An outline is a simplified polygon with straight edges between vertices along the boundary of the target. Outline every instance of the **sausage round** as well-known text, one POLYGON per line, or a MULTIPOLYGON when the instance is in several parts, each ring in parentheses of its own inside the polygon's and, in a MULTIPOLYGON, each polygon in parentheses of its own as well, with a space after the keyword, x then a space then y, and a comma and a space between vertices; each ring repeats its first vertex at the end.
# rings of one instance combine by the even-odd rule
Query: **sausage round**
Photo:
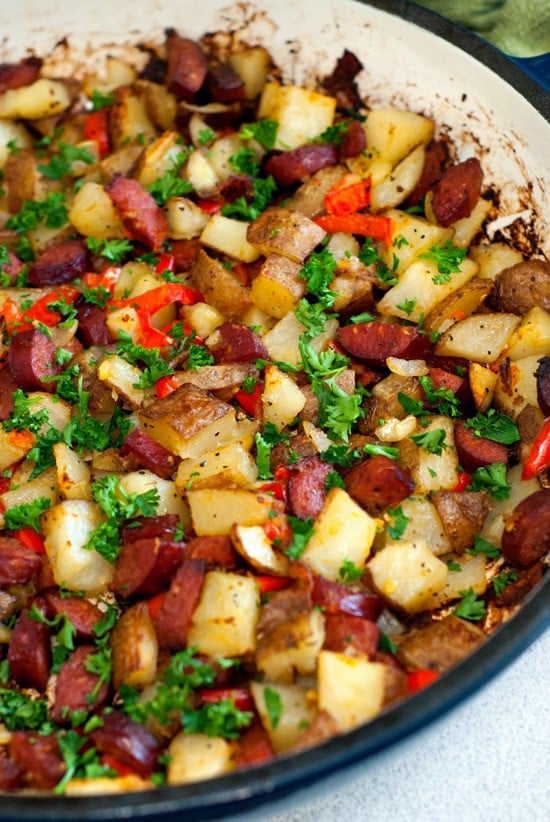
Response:
POLYGON ((8 362, 11 373, 18 387, 26 391, 45 391, 53 394, 56 389, 56 381, 42 381, 46 378, 59 375, 61 368, 55 361, 56 348, 53 342, 41 331, 35 328, 29 328, 15 335, 11 341, 8 354, 8 362))
POLYGON ((456 420, 454 428, 454 435, 455 445, 460 465, 467 473, 472 473, 477 469, 495 463, 503 463, 507 465, 509 460, 509 452, 507 446, 484 437, 477 437, 472 428, 467 427, 463 420, 456 420))
POLYGON ((550 489, 542 489, 525 498, 515 507, 511 516, 506 520, 501 542, 502 552, 509 561, 519 566, 526 567, 541 559, 550 548, 550 489))
POLYGON ((208 65, 204 53, 198 44, 192 40, 180 37, 176 32, 171 32, 167 39, 168 61, 166 84, 168 88, 177 98, 192 102, 195 96, 204 84, 208 70, 208 65))
POLYGON ((26 584, 39 576, 42 565, 42 560, 36 552, 20 543, 18 539, 1 536, 0 541, 0 585, 26 584))
POLYGON ((54 788, 65 772, 65 765, 61 755, 57 738, 54 734, 44 735, 37 734, 36 731, 12 731, 8 745, 11 757, 17 764, 23 773, 25 782, 37 789, 46 790, 54 788))
POLYGON ((546 416, 550 416, 550 357, 543 357, 539 362, 538 368, 536 372, 537 388, 537 397, 541 411, 546 416))
POLYGON ((315 143, 274 155, 265 163, 265 172, 273 177, 279 186, 289 186, 299 182, 323 168, 336 165, 338 161, 338 151, 335 145, 331 143, 315 143))
POLYGON ((12 632, 8 650, 8 658, 11 674, 20 686, 35 688, 40 691, 45 691, 49 676, 51 661, 51 649, 49 628, 44 623, 32 619, 27 608, 21 612, 12 632))
POLYGON ((348 493, 371 514, 376 516, 387 509, 397 505, 411 494, 414 488, 414 483, 409 473, 400 467, 391 459, 382 455, 377 455, 351 468, 344 479, 348 493))
POLYGON ((338 341, 348 353, 360 360, 374 366, 384 365, 388 357, 412 359, 425 358, 431 350, 431 343, 429 337, 414 326, 400 326, 388 323, 376 322, 354 324, 342 327, 338 330, 337 337, 338 341))
POLYGON ((83 276, 88 267, 88 252, 86 246, 82 240, 69 240, 48 248, 29 266, 28 282, 34 286, 43 286, 68 282, 83 276))
POLYGON ((161 749, 157 741, 144 727, 118 711, 114 710, 102 714, 102 725, 91 732, 92 741, 100 753, 107 753, 112 754, 119 760, 130 767, 136 773, 143 778, 148 778, 156 768, 161 749))
POLYGON ((260 336, 247 326, 236 323, 225 323, 217 329, 218 341, 212 346, 211 351, 217 364, 230 363, 242 363, 253 362, 258 358, 268 358, 268 351, 260 336))
POLYGON ((471 158, 447 169, 435 187, 432 203, 432 208, 438 223, 446 228, 456 221, 469 216, 480 197, 483 178, 483 172, 478 158, 471 158))
POLYGON ((78 308, 77 313, 78 326, 77 335, 86 347, 90 347, 94 345, 105 346, 111 344, 113 340, 106 323, 105 311, 98 306, 90 304, 84 304, 78 308))
POLYGON ((185 560, 180 566, 162 603, 155 625, 160 648, 171 650, 179 650, 185 647, 188 632, 192 616, 201 594, 205 574, 206 564, 203 560, 185 560))
POLYGON ((325 480, 328 474, 332 472, 332 466, 316 457, 311 457, 302 460, 293 466, 288 484, 288 492, 289 504, 294 515, 302 519, 316 516, 320 513, 326 498, 325 480))
POLYGON ((102 682, 98 689, 99 676, 87 670, 86 665, 88 657, 96 652, 96 646, 88 644, 77 648, 70 657, 61 666, 57 677, 53 710, 54 721, 60 724, 70 723, 70 716, 74 711, 81 710, 89 711, 93 710, 105 702, 108 694, 108 683, 102 682))

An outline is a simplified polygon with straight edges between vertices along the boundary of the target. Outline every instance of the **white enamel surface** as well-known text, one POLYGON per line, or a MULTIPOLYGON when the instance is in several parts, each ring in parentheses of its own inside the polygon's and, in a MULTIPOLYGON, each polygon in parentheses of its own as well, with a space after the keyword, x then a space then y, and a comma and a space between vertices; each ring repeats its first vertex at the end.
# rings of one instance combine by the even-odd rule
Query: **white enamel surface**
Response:
POLYGON ((461 144, 461 158, 477 153, 486 173, 485 182, 500 189, 500 211, 509 221, 512 215, 527 228, 534 228, 544 252, 550 256, 550 233, 543 229, 543 214, 550 212, 550 189, 543 186, 549 175, 548 149, 550 126, 525 99, 493 72, 443 39, 389 14, 349 0, 334 0, 322 3, 317 0, 259 0, 255 3, 228 4, 214 0, 134 0, 128 3, 99 3, 94 0, 48 0, 19 0, 16 15, 11 0, 0 0, 0 23, 4 60, 18 58, 30 50, 43 54, 66 36, 70 48, 58 49, 55 70, 73 73, 74 67, 63 59, 77 50, 90 63, 105 51, 98 46, 137 42, 162 43, 164 28, 172 26, 185 36, 197 37, 206 31, 233 30, 249 42, 266 44, 287 78, 306 84, 329 71, 345 47, 355 52, 366 66, 359 78, 361 90, 372 106, 392 103, 428 113, 461 144))

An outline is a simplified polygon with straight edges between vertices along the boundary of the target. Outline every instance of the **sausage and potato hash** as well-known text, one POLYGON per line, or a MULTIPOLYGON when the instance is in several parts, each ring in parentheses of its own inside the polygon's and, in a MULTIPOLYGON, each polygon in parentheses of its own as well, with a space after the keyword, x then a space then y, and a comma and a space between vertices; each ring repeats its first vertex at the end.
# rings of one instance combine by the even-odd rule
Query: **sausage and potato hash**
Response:
POLYGON ((0 789, 80 794, 134 790, 203 780, 305 748, 356 727, 446 673, 514 612, 542 576, 550 541, 550 265, 484 235, 484 222, 497 214, 477 156, 458 161, 456 148, 424 114, 395 108, 370 109, 355 84, 362 63, 348 51, 316 90, 283 84, 265 48, 241 45, 233 54, 219 54, 214 37, 196 43, 171 30, 142 70, 110 57, 102 74, 67 80, 48 76, 39 57, 0 66, 0 316, 0 789))

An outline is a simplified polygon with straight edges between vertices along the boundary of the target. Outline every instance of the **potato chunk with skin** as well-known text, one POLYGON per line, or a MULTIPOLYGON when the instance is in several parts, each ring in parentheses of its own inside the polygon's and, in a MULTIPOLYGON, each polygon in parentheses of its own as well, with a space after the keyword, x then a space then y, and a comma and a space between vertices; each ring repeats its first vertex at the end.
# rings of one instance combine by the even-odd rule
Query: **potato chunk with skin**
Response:
POLYGON ((341 732, 350 730, 373 718, 381 710, 384 696, 384 683, 387 667, 381 663, 344 655, 345 654, 324 650, 319 653, 318 664, 318 701, 320 710, 328 712, 336 721, 341 732))
POLYGON ((182 495, 191 489, 227 487, 229 485, 246 486, 256 481, 258 472, 255 461, 241 443, 235 442, 220 448, 213 452, 207 452, 196 458, 182 461, 178 467, 176 478, 176 487, 182 495))
POLYGON ((291 376, 283 372, 274 365, 267 365, 265 369, 265 381, 262 399, 264 422, 271 422, 280 430, 295 418, 303 408, 306 402, 306 398, 291 376))
POLYGON ((257 668, 264 673, 269 680, 278 682, 291 683, 296 673, 309 674, 315 672, 318 655, 323 645, 325 634, 323 614, 319 611, 311 611, 295 619, 280 623, 266 635, 259 638, 256 659, 257 668))
POLYGON ((492 363, 496 361, 505 347, 510 336, 519 324, 520 318, 512 314, 499 313, 497 314, 476 314, 458 322, 445 332, 436 345, 435 354, 443 356, 450 356, 461 357, 479 363, 492 363))
POLYGON ((396 606, 411 614, 417 613, 428 607, 434 595, 442 591, 446 584, 449 572, 446 564, 437 558, 426 543, 420 540, 413 542, 403 542, 387 546, 377 553, 369 563, 368 568, 374 587, 387 599, 396 606))
POLYGON ((122 684, 132 687, 142 688, 153 683, 156 677, 158 653, 158 642, 154 626, 146 602, 139 602, 129 608, 120 616, 110 637, 110 644, 112 651, 113 673, 112 677, 114 688, 118 690, 122 684))
POLYGON ((256 647, 256 636, 255 629, 259 614, 259 594, 257 585, 254 579, 236 574, 217 571, 211 571, 206 574, 200 600, 193 615, 188 637, 188 646, 197 646, 198 652, 218 657, 228 657, 241 656, 254 651, 256 647))
POLYGON ((336 105, 336 99, 310 90, 292 85, 282 86, 274 82, 264 84, 257 115, 258 119, 266 118, 276 121, 278 125, 275 148, 287 150, 297 148, 322 133, 332 124, 336 105))
POLYGON ((305 728, 311 724, 317 713, 315 701, 307 690, 299 685, 285 685, 278 683, 260 682, 251 682, 250 686, 256 707, 263 725, 269 737, 274 752, 279 753, 292 748, 298 741, 304 732, 305 728), (281 710, 276 717, 271 716, 267 708, 267 702, 269 698, 269 691, 274 692, 280 700, 281 710))
POLYGON ((234 767, 233 752, 231 744, 226 740, 220 737, 210 737, 205 734, 191 734, 181 731, 172 740, 168 748, 169 760, 167 772, 167 784, 174 785, 197 782, 213 778, 229 771, 234 767))
POLYGON ((69 211, 69 220, 76 230, 85 236, 97 239, 119 239, 125 237, 124 228, 120 219, 108 194, 100 184, 91 181, 85 183, 74 196, 69 211))
POLYGON ((0 118, 17 119, 41 119, 59 114, 68 109, 71 103, 71 96, 67 85, 61 81, 44 78, 40 78, 32 84, 9 90, 0 95, 0 118))
POLYGON ((233 273, 227 270, 220 261, 212 258, 201 250, 191 270, 191 276, 198 290, 203 294, 205 301, 213 306, 225 317, 230 320, 238 321, 251 305, 249 292, 236 277, 233 273))
POLYGON ((298 212, 294 212, 278 207, 269 207, 248 226, 247 239, 252 244, 263 254, 281 254, 296 263, 302 263, 325 236, 326 232, 311 220, 298 212))
POLYGON ((316 519, 313 532, 301 557, 302 561, 315 572, 330 580, 336 581, 340 580, 340 570, 345 560, 351 561, 359 568, 364 567, 376 534, 376 521, 353 501, 346 491, 341 488, 332 488, 328 495, 322 510, 316 519))
POLYGON ((258 275, 252 282, 251 291, 251 299, 257 307, 271 316, 281 319, 294 308, 305 292, 305 282, 298 276, 302 266, 279 254, 269 254, 258 275))

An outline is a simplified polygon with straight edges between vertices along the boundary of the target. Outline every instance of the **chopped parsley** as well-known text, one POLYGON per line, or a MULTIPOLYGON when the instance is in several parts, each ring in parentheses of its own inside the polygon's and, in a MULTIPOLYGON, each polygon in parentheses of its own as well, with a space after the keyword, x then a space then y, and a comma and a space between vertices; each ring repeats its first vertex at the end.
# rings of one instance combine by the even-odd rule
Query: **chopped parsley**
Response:
POLYGON ((378 651, 394 654, 398 654, 399 648, 388 635, 381 631, 379 636, 378 647, 378 651))
POLYGON ((40 517, 52 504, 50 499, 46 497, 38 497, 30 503, 25 503, 14 506, 4 512, 4 524, 5 528, 12 530, 29 527, 38 532, 41 530, 40 517))
POLYGON ((33 410, 33 405, 38 401, 36 397, 31 398, 24 392, 18 388, 13 392, 13 400, 14 406, 10 417, 2 422, 2 427, 8 432, 14 430, 23 431, 27 430, 35 434, 39 432, 43 425, 49 424, 49 415, 47 409, 44 408, 38 411, 33 410))
POLYGON ((472 474, 470 484, 466 490, 481 491, 488 491, 494 499, 501 501, 509 497, 511 488, 506 475, 507 470, 505 463, 495 463, 478 468, 472 474))
POLYGON ((92 111, 97 111, 103 108, 109 107, 114 101, 114 96, 111 92, 103 93, 97 89, 93 89, 91 97, 92 107, 92 111))
POLYGON ((435 429, 418 434, 411 435, 410 439, 420 447, 424 448, 428 453, 440 456, 442 454, 443 450, 449 447, 446 443, 446 433, 444 429, 435 429))
POLYGON ((491 408, 485 413, 479 413, 465 422, 465 427, 473 429, 474 435, 479 438, 483 437, 502 444, 509 445, 519 441, 520 436, 518 428, 516 424, 511 418, 495 409, 491 408))
POLYGON ((316 138, 314 142, 331 143, 339 144, 343 142, 346 136, 347 130, 348 130, 349 120, 345 120, 329 126, 316 138))
POLYGON ((326 451, 321 452, 320 456, 324 461, 344 467, 350 467, 361 458, 361 452, 357 448, 350 449, 348 445, 342 444, 331 444, 326 451))
POLYGON ((263 696, 267 714, 272 728, 275 729, 278 727, 283 711, 283 705, 279 692, 269 686, 266 686, 263 691, 263 696))
POLYGON ((466 549, 466 553, 474 556, 480 554, 485 554, 490 559, 497 559, 501 554, 500 549, 481 537, 476 535, 474 539, 474 544, 472 548, 466 549))
POLYGON ((290 515, 286 518, 292 530, 292 540, 285 552, 290 559, 299 559, 305 549, 308 542, 314 531, 314 520, 311 516, 303 520, 290 515))
POLYGON ((392 520, 391 524, 386 525, 386 529, 390 537, 395 540, 400 540, 405 531, 410 520, 410 518, 405 515, 400 505, 392 509, 388 509, 387 516, 392 520))
POLYGON ((6 222, 5 227, 21 233, 36 229, 43 221, 47 228, 60 228, 68 222, 68 212, 65 203, 65 196, 58 192, 50 192, 44 201, 25 200, 21 209, 17 215, 12 215, 6 222))
POLYGON ((229 218, 233 218, 245 221, 253 221, 258 217, 271 202, 274 196, 277 186, 274 179, 271 175, 266 178, 256 177, 253 178, 253 196, 250 202, 243 196, 236 198, 233 202, 224 204, 221 209, 221 214, 229 218))
POLYGON ((36 621, 46 624, 49 628, 56 629, 55 640, 52 651, 52 664, 51 673, 57 673, 62 665, 68 658, 71 652, 75 650, 75 645, 74 641, 77 633, 76 629, 66 613, 58 613, 52 619, 48 619, 34 603, 29 611, 29 616, 36 621))
POLYGON ((363 448, 364 453, 370 456, 377 456, 379 455, 387 457, 394 460, 399 458, 400 453, 399 448, 385 445, 378 443, 367 443, 363 448))
POLYGON ((470 621, 479 621, 483 619, 485 615, 485 604, 483 600, 478 599, 472 587, 468 589, 460 592, 462 599, 454 609, 452 613, 457 616, 470 621))
POLYGON ((337 297, 337 293, 328 287, 333 280, 335 271, 337 266, 337 262, 329 249, 325 247, 319 252, 312 252, 299 273, 299 277, 307 282, 307 293, 316 296, 320 305, 326 309, 331 308, 337 297))
POLYGON ((217 134, 214 130, 209 127, 201 128, 198 135, 198 141, 199 145, 205 145, 211 142, 217 138, 217 134))
POLYGON ((462 566, 454 560, 449 558, 446 562, 448 570, 452 572, 459 572, 462 570, 462 566))
POLYGON ((432 277, 433 284, 444 284, 450 282, 452 274, 460 272, 460 267, 466 256, 467 252, 467 248, 462 248, 456 247, 448 240, 441 245, 436 243, 429 248, 427 252, 420 254, 419 258, 428 260, 437 264, 439 273, 432 277))
POLYGON ((169 199, 173 197, 180 197, 189 194, 193 189, 189 181, 178 176, 178 172, 188 158, 188 151, 181 151, 174 159, 170 168, 167 169, 164 174, 156 179, 147 189, 160 207, 164 206, 169 199))
POLYGON ((48 718, 47 699, 29 697, 18 691, 4 688, 0 688, 0 719, 9 731, 22 730, 31 730, 46 734, 53 730, 53 724, 48 718))
POLYGON ((344 481, 340 474, 334 470, 328 473, 325 478, 324 483, 324 487, 327 492, 332 488, 335 487, 345 488, 346 486, 344 481))
POLYGON ((87 237, 86 242, 87 248, 95 254, 99 255, 114 263, 118 263, 122 261, 125 256, 133 251, 133 245, 128 239, 115 239, 111 240, 105 239, 98 239, 91 237, 87 237))
POLYGON ((273 422, 268 421, 264 423, 263 431, 255 433, 255 439, 257 459, 258 475, 260 479, 272 479, 273 477, 270 466, 270 457, 272 448, 277 444, 282 443, 290 444, 291 432, 281 433, 273 422))
POLYGON ((255 139, 267 152, 274 148, 279 122, 265 118, 242 126, 239 132, 240 139, 255 139))
POLYGON ((213 703, 207 703, 198 708, 188 707, 182 707, 181 716, 185 733, 202 733, 212 737, 221 737, 227 739, 237 739, 242 729, 249 726, 254 716, 251 711, 244 711, 236 707, 235 703, 229 699, 223 698, 213 703))
POLYGON ((364 568, 358 567, 352 560, 344 559, 339 570, 339 576, 342 581, 346 583, 350 583, 355 581, 362 577, 364 573, 364 568))
POLYGON ((252 148, 247 148, 243 147, 229 157, 229 161, 233 168, 240 173, 254 177, 258 175, 260 167, 255 152, 252 148))
POLYGON ((47 178, 53 180, 60 180, 65 176, 71 174, 72 170, 72 163, 79 161, 92 165, 95 161, 95 157, 88 149, 79 147, 60 141, 57 146, 59 153, 54 154, 48 164, 39 164, 37 168, 47 178))
POLYGON ((401 310, 409 316, 414 310, 416 306, 417 302, 417 298, 410 298, 412 299, 407 299, 402 303, 396 305, 397 308, 401 310))
POLYGON ((500 597, 506 587, 510 584, 518 580, 518 573, 514 571, 505 571, 493 578, 492 583, 496 597, 500 597))
POLYGON ((204 346, 193 343, 190 343, 188 354, 187 368, 190 370, 198 370, 204 366, 213 365, 215 362, 214 358, 204 346))
POLYGON ((427 376, 419 376, 419 382, 425 394, 427 402, 441 414, 447 416, 457 418, 460 414, 460 401, 450 389, 442 388, 436 388, 432 380, 427 376))

